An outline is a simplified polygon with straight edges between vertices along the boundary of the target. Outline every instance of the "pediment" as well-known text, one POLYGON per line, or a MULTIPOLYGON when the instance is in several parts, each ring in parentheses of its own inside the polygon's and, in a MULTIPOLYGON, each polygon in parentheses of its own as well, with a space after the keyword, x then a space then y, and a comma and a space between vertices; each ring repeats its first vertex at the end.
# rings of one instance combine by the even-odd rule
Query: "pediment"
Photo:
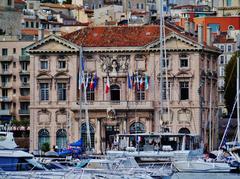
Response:
POLYGON ((52 79, 52 76, 46 73, 40 73, 37 77, 38 80, 45 79, 50 79, 48 80, 52 79))
MULTIPOLYGON (((197 43, 192 39, 187 38, 182 35, 176 34, 177 33, 172 33, 168 35, 165 40, 166 40, 166 50, 185 50, 183 49, 190 50, 195 50, 201 48, 200 44, 197 43)), ((158 40, 150 44, 145 48, 149 49, 159 49, 160 47, 160 41, 158 40)))
POLYGON ((176 75, 175 73, 175 77, 190 77, 188 78, 193 77, 193 73, 189 71, 179 71, 176 75))
POLYGON ((70 77, 71 76, 65 73, 58 73, 54 75, 54 78, 57 79, 69 79, 70 77))
POLYGON ((47 53, 51 53, 68 52, 77 52, 79 51, 79 47, 76 45, 62 38, 55 35, 51 35, 31 45, 26 48, 28 53, 43 53, 43 52, 47 53))

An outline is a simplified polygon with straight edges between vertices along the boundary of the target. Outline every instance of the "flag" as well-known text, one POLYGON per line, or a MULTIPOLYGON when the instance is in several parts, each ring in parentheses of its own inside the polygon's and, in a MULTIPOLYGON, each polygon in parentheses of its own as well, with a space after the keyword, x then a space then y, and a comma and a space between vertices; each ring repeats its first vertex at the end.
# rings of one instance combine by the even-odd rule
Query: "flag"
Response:
POLYGON ((149 86, 149 82, 148 77, 149 76, 145 75, 145 90, 148 90, 149 86))
POLYGON ((97 87, 98 79, 97 78, 97 74, 95 72, 94 79, 94 89, 98 88, 97 87))
POLYGON ((94 89, 94 85, 93 78, 91 78, 91 81, 89 87, 91 90, 94 89))
POLYGON ((144 85, 143 78, 141 76, 140 83, 140 89, 143 90, 144 89, 144 85))
POLYGON ((87 72, 86 80, 85 81, 85 85, 84 85, 86 89, 87 89, 89 81, 89 77, 87 72))
POLYGON ((109 76, 107 76, 107 80, 106 85, 105 92, 108 93, 110 88, 109 76))
POLYGON ((129 76, 129 72, 128 74, 128 78, 127 76, 128 80, 127 78, 128 82, 128 88, 131 89, 132 89, 131 77, 129 76))
POLYGON ((139 80, 138 75, 137 73, 136 80, 136 87, 138 91, 139 89, 139 80))

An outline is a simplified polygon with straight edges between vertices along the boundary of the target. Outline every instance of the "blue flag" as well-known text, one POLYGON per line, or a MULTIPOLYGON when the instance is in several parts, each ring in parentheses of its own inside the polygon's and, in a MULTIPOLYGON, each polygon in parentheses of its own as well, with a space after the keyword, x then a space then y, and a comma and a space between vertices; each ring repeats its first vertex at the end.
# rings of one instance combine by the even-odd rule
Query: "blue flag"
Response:
POLYGON ((96 72, 94 78, 94 89, 96 89, 98 81, 96 72))
POLYGON ((129 76, 129 72, 128 75, 128 88, 131 89, 132 89, 131 77, 129 76))

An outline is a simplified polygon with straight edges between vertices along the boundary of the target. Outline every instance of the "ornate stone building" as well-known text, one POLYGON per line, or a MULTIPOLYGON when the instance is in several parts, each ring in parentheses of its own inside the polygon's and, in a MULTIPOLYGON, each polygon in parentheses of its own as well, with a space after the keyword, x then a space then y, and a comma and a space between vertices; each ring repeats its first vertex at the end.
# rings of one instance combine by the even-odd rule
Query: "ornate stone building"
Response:
MULTIPOLYGON (((202 34, 199 34, 199 41, 194 37, 167 23, 166 29, 167 63, 163 63, 163 68, 167 68, 168 73, 163 75, 168 77, 169 93, 166 92, 166 82, 163 83, 163 112, 160 116, 159 65, 159 26, 117 27, 96 27, 88 28, 68 34, 61 38, 52 35, 28 47, 28 51, 31 56, 31 102, 30 106, 31 116, 31 150, 39 149, 43 142, 50 142, 50 146, 57 145, 61 147, 68 143, 78 139, 81 135, 84 140, 86 139, 86 128, 84 111, 86 104, 82 105, 82 115, 80 119, 79 91, 78 86, 79 56, 79 49, 82 45, 85 65, 84 72, 89 79, 88 83, 92 82, 94 75, 98 80, 96 88, 87 87, 87 106, 89 113, 91 137, 94 148, 97 153, 103 152, 110 147, 114 135, 118 133, 149 132, 159 132, 163 127, 173 133, 186 132, 202 135, 206 144, 208 141, 209 121, 212 121, 212 137, 217 132, 215 119, 217 106, 217 59, 219 52, 217 48, 202 44, 202 34), (128 80, 129 75, 134 75, 135 82, 146 82, 139 88, 137 84, 130 90, 128 80), (110 82, 110 91, 106 94, 105 89, 108 78, 110 82), (169 107, 167 109, 166 93, 170 96, 169 107)), ((213 144, 217 142, 214 137, 213 144)))

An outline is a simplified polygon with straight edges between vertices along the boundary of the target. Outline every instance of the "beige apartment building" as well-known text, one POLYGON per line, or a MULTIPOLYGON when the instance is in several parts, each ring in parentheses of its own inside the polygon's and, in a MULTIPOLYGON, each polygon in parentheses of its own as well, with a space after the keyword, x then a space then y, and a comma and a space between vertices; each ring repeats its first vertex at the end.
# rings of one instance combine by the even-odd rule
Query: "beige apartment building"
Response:
POLYGON ((217 62, 219 50, 211 45, 209 40, 208 45, 202 43, 202 28, 199 26, 199 39, 194 37, 170 24, 166 24, 166 31, 167 63, 163 63, 163 69, 168 68, 164 74, 163 97, 160 102, 159 81, 160 70, 159 65, 160 58, 159 41, 159 26, 111 27, 90 27, 59 37, 52 35, 43 39, 27 48, 30 55, 31 66, 30 79, 31 94, 30 111, 31 120, 30 127, 30 151, 39 150, 43 143, 48 142, 52 148, 55 144, 60 148, 65 147, 68 143, 78 140, 81 136, 86 143, 86 127, 84 110, 88 108, 89 113, 91 141, 96 153, 104 152, 111 147, 112 136, 119 133, 152 132, 159 132, 163 130, 175 133, 181 132, 202 135, 204 143, 208 143, 209 127, 212 126, 213 145, 217 144, 217 124, 216 120, 217 106, 217 62), (87 104, 82 102, 82 116, 80 116, 79 84, 79 70, 80 64, 79 51, 81 45, 83 49, 85 78, 88 79, 87 95, 87 104), (128 75, 134 75, 135 86, 129 89, 128 75), (97 77, 97 84, 93 89, 89 86, 97 77), (110 84, 110 91, 106 93, 106 84, 110 84), (169 83, 166 89, 166 78, 169 83), (170 100, 166 99, 168 93, 170 100))
MULTIPOLYGON (((29 109, 30 99, 30 86, 29 82, 30 78, 30 68, 29 70, 30 62, 30 57, 25 54, 24 49, 27 45, 28 46, 34 42, 30 41, 24 41, 18 40, 18 37, 8 36, 1 36, 0 43, 0 76, 1 80, 0 91, 0 122, 9 122, 10 120, 25 121, 25 122, 30 120, 30 113, 29 109)), ((16 126, 15 127, 13 123, 13 130, 21 130, 16 128, 22 126, 16 126)), ((21 146, 17 139, 16 143, 17 142, 21 146)))

